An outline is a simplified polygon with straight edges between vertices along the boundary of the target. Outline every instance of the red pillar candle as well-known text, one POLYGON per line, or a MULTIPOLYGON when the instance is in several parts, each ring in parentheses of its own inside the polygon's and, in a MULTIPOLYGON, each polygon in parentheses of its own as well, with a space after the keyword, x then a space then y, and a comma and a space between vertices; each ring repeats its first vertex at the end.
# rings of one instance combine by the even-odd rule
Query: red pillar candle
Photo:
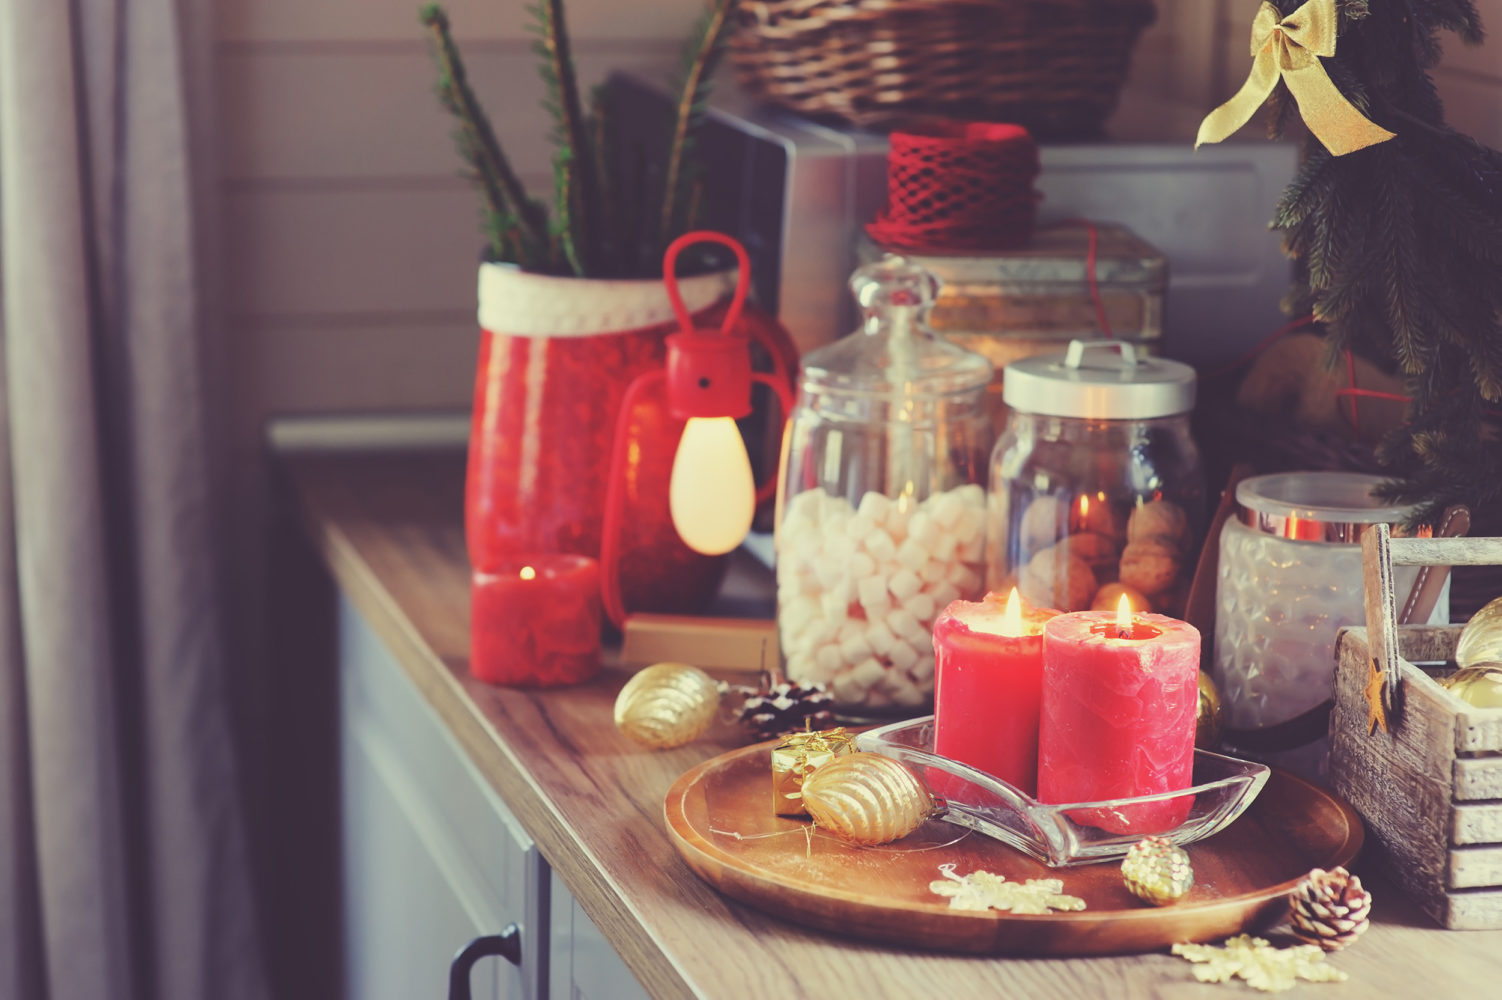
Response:
POLYGON ((954 601, 941 614, 934 624, 935 684, 934 752, 986 772, 1032 795, 1036 783, 1044 624, 1058 612, 1038 609, 1023 610, 1014 587, 1005 606, 994 594, 979 602, 954 601))
POLYGON ((495 572, 473 572, 471 594, 471 674, 488 683, 522 686, 555 686, 582 682, 594 676, 600 668, 600 632, 601 616, 600 575, 597 561, 583 555, 541 554, 497 557, 495 572))
MULTIPOLYGON (((1080 612, 1057 616, 1045 625, 1039 744, 1038 797, 1042 802, 1063 803, 1127 798, 1188 788, 1192 781, 1201 634, 1187 623, 1157 614, 1129 614, 1105 612, 1080 612)), ((1072 818, 1117 834, 1147 835, 1173 829, 1186 819, 1192 797, 1187 796, 1123 809, 1079 811, 1072 818)))

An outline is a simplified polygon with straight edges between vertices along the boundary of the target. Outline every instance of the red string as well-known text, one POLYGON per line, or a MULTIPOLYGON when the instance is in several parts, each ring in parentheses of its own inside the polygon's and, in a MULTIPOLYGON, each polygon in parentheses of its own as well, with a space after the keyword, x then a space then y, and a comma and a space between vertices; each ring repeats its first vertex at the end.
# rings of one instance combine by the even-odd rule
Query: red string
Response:
POLYGON ((1347 364, 1348 382, 1349 389, 1353 391, 1348 394, 1350 405, 1350 423, 1352 428, 1359 429, 1359 415, 1357 399, 1357 379, 1355 366, 1354 353, 1348 346, 1345 350, 1345 355, 1347 364))
POLYGON ((1036 143, 1022 126, 994 123, 934 121, 917 128, 892 133, 889 138, 887 205, 866 230, 883 247, 905 251, 992 250, 1022 247, 1030 241, 1039 197, 1033 186, 1039 167, 1036 143))

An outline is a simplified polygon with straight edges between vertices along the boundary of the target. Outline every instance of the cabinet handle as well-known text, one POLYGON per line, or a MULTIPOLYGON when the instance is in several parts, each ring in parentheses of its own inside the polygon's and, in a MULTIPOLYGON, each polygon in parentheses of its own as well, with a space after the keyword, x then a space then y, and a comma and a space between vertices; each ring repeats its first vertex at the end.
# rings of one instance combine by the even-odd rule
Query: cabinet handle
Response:
POLYGON ((451 964, 448 1000, 471 1000, 472 996, 470 979, 473 967, 479 959, 489 957, 502 957, 514 965, 520 966, 522 960, 521 945, 521 928, 513 922, 501 934, 477 937, 458 951, 451 964))

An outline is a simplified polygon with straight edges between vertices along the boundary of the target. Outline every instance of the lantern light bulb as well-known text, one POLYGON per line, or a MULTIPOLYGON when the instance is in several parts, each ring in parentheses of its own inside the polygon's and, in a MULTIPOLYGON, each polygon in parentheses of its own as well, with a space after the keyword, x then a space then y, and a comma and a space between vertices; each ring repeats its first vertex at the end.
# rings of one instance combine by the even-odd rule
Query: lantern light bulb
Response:
POLYGON ((717 555, 736 549, 750 530, 755 508, 755 484, 747 452, 735 421, 729 417, 694 417, 687 420, 676 454, 669 481, 669 509, 674 526, 687 546, 700 554, 717 555))

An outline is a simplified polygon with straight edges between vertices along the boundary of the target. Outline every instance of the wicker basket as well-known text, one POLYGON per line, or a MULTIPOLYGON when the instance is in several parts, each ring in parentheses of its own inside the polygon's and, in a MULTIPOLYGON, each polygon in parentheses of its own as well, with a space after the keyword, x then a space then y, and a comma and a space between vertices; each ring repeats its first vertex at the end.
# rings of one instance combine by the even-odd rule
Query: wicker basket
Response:
POLYGON ((1137 35, 1157 16, 1151 0, 760 0, 739 5, 740 28, 730 44, 742 85, 756 98, 814 117, 837 120, 863 127, 888 127, 928 115, 1021 123, 1042 138, 1068 138, 1095 134, 1115 107, 1137 35))

